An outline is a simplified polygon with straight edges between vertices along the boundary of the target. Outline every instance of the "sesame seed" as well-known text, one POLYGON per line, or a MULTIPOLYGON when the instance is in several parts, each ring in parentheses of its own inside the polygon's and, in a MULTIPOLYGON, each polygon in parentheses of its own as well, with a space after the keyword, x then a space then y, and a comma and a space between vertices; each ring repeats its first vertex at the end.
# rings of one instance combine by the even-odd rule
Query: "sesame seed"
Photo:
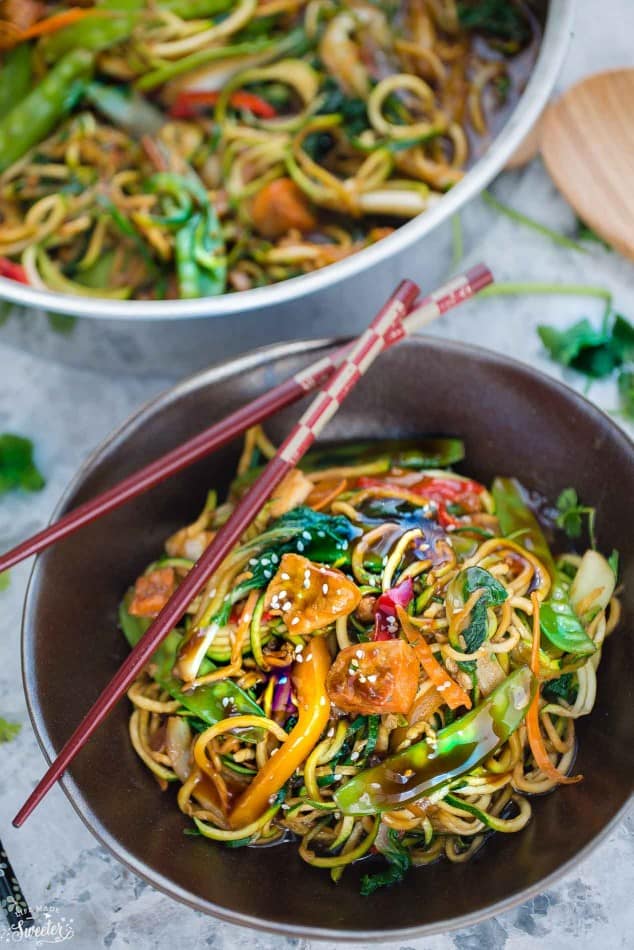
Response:
POLYGON ((278 595, 276 596, 279 597, 281 599, 283 599, 287 597, 287 592, 284 588, 284 590, 280 590, 278 595))
POLYGON ((262 558, 261 560, 261 564, 263 565, 267 565, 270 564, 270 559, 268 558, 262 558))
POLYGON ((300 622, 299 617, 295 617, 291 622, 291 625, 295 625, 299 623, 300 622))
POLYGON ((324 583, 322 586, 322 592, 325 596, 328 592, 329 588, 327 583, 324 583))
POLYGON ((317 536, 321 538, 323 538, 325 537, 325 533, 322 529, 317 532, 317 536))
POLYGON ((354 761, 358 760, 360 756, 360 752, 355 750, 350 755, 350 761, 354 761))
POLYGON ((273 552, 270 556, 270 561, 274 564, 278 563, 279 559, 278 555, 274 553, 273 552))
POLYGON ((311 584, 310 579, 305 579, 303 584, 303 588, 308 590, 309 589, 310 589, 311 584))
POLYGON ((280 578, 285 581, 290 580, 290 576, 288 573, 284 572, 280 574, 280 578))
POLYGON ((286 612, 290 610, 292 606, 291 602, 288 599, 282 606, 282 610, 286 612))
POLYGON ((257 565, 258 563, 258 559, 254 557, 249 559, 249 564, 252 565, 257 565))
POLYGON ((332 726, 328 729, 327 734, 326 734, 328 738, 332 738, 334 735, 335 731, 334 726, 332 726))
POLYGON ((270 755, 271 757, 277 753, 278 752, 278 748, 274 748, 273 750, 272 748, 270 755))
POLYGON ((310 533, 308 531, 304 530, 302 533, 302 537, 307 540, 310 541, 312 540, 310 533))
POLYGON ((363 658, 363 650, 359 649, 355 651, 355 656, 358 658, 363 658))
POLYGON ((378 675, 376 674, 372 674, 367 677, 368 682, 373 683, 377 681, 378 675))
POLYGON ((359 682, 364 683, 366 682, 366 676, 363 674, 359 674, 359 682))
POLYGON ((301 540, 297 542, 297 549, 300 553, 304 551, 304 547, 305 547, 302 541, 301 540))
POLYGON ((264 577, 269 580, 272 576, 272 572, 270 570, 266 569, 263 573, 264 573, 264 577))

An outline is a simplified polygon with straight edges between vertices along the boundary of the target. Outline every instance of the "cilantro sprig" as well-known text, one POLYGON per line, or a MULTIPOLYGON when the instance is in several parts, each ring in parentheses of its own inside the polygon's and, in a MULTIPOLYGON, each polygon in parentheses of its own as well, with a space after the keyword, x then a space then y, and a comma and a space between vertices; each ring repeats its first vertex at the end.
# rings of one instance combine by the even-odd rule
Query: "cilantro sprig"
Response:
POLYGON ((20 489, 32 492, 41 490, 45 484, 45 480, 35 464, 33 457, 33 443, 28 439, 12 433, 0 434, 0 494, 16 489, 20 489))
POLYGON ((596 547, 595 527, 596 511, 594 507, 587 506, 580 503, 577 492, 574 488, 568 487, 561 492, 556 503, 558 514, 556 518, 556 524, 572 539, 580 538, 583 527, 583 519, 587 518, 588 531, 592 548, 596 547))

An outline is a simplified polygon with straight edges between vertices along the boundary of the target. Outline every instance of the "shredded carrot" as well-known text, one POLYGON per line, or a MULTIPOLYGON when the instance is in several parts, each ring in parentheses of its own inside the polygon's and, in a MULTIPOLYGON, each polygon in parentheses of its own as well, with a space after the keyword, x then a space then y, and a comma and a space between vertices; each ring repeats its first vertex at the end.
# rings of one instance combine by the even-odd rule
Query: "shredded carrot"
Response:
MULTIPOLYGON (((567 776, 562 773, 552 764, 545 746, 539 723, 539 710, 540 692, 538 688, 529 708, 526 718, 527 731, 530 748, 534 759, 540 771, 554 781, 560 784, 571 784, 580 781, 583 775, 567 776)), ((539 652, 540 648, 540 611, 537 593, 533 592, 530 597, 533 604, 533 640, 531 654, 531 669, 535 676, 539 678, 540 670, 539 652)))
POLYGON ((0 48, 8 48, 38 37, 51 34, 88 17, 99 16, 112 16, 109 10, 89 9, 74 7, 38 21, 23 31, 11 29, 11 24, 3 22, 3 26, 9 27, 0 39, 0 48))
POLYGON ((396 610, 402 628, 408 641, 414 649, 421 666, 440 694, 445 702, 453 709, 463 706, 471 708, 472 704, 471 699, 466 691, 456 682, 449 675, 445 669, 436 659, 431 649, 420 632, 414 627, 402 606, 397 605, 396 610))

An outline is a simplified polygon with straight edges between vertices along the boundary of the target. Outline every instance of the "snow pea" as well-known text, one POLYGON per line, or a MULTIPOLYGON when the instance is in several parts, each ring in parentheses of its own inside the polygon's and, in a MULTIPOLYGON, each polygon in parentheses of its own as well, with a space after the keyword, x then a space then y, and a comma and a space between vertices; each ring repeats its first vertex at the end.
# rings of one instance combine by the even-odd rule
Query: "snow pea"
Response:
POLYGON ((79 49, 65 55, 49 72, 37 86, 0 121, 0 173, 10 166, 46 137, 73 106, 82 83, 88 79, 93 69, 94 59, 92 53, 79 49))
POLYGON ((5 54, 4 61, 0 70, 0 119, 4 116, 23 100, 30 90, 32 71, 31 49, 28 43, 23 43, 10 50, 5 54))
MULTIPOLYGON (((249 695, 230 679, 223 680, 184 691, 182 683, 172 675, 177 650, 182 638, 179 630, 172 630, 151 659, 152 675, 156 682, 191 713, 208 725, 212 725, 230 716, 239 715, 263 715, 262 709, 249 695)), ((135 646, 149 627, 152 620, 131 615, 127 609, 133 592, 128 592, 119 607, 119 625, 131 647, 135 646)), ((254 727, 241 731, 241 738, 251 742, 258 742, 262 737, 262 731, 254 727)), ((205 673, 214 667, 210 661, 206 661, 199 672, 205 673)))
POLYGON ((525 501, 524 491, 520 482, 513 478, 495 478, 492 487, 492 493, 502 534, 506 536, 521 532, 517 541, 544 564, 554 581, 556 574, 555 564, 547 541, 537 519, 525 501))
POLYGON ((336 792, 334 798, 338 809, 345 815, 370 815, 400 807, 435 792, 476 767, 496 750, 519 727, 527 712, 537 687, 537 681, 528 666, 522 666, 505 679, 481 704, 439 732, 433 747, 425 740, 416 743, 402 752, 388 758, 377 766, 356 775, 336 792))
MULTIPOLYGON (((139 21, 149 11, 145 0, 103 0, 97 5, 100 9, 111 12, 113 16, 89 18, 68 26, 47 38, 43 45, 44 55, 48 63, 55 62, 60 56, 71 50, 80 48, 97 52, 108 48, 128 39, 139 21)), ((230 8, 232 0, 162 0, 156 5, 158 10, 167 10, 185 19, 213 16, 230 8)))

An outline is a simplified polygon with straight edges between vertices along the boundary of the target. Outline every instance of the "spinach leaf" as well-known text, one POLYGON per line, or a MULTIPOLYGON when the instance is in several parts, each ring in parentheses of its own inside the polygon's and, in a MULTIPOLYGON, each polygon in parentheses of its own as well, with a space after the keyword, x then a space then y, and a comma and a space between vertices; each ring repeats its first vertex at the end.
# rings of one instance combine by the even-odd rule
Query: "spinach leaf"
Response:
POLYGON ((568 537, 574 539, 581 536, 584 516, 588 518, 588 529, 592 547, 595 548, 595 523, 596 511, 594 507, 580 505, 576 489, 569 487, 561 492, 556 503, 556 507, 559 513, 556 519, 557 526, 564 530, 568 537))
POLYGON ((20 488, 29 491, 39 491, 45 486, 45 480, 35 465, 33 458, 33 443, 28 439, 21 436, 9 433, 0 434, 0 494, 9 490, 20 488))
POLYGON ((542 692, 545 698, 552 702, 557 702, 562 698, 571 705, 574 704, 578 690, 578 685, 573 673, 566 673, 556 679, 547 681, 542 688, 542 692))
POLYGON ((594 653, 596 648, 592 640, 587 634, 583 625, 572 607, 569 598, 569 584, 560 573, 552 587, 549 600, 542 604, 540 610, 540 625, 542 632, 553 645, 567 653, 585 655, 594 653))
POLYGON ((381 852, 389 863, 389 867, 376 873, 364 875, 361 882, 361 896, 370 896, 380 888, 402 882, 411 866, 411 858, 409 852, 402 844, 395 829, 390 829, 388 833, 389 847, 381 852))
POLYGON ((519 6, 509 0, 459 0, 457 5, 458 17, 461 27, 466 30, 487 33, 502 40, 519 44, 527 42, 530 37, 530 25, 519 6))
POLYGON ((342 126, 349 137, 356 137, 369 126, 366 103, 363 99, 347 97, 340 88, 335 79, 328 77, 322 87, 324 98, 321 105, 316 114, 321 115, 328 115, 335 114, 342 117, 342 126))
POLYGON ((479 567, 469 567, 463 573, 463 596, 465 601, 477 590, 481 589, 484 591, 473 608, 469 625, 462 632, 468 652, 475 652, 485 641, 487 633, 487 607, 501 605, 507 598, 507 591, 489 572, 479 567))
POLYGON ((346 517, 329 515, 304 506, 300 506, 288 512, 275 521, 273 525, 257 539, 258 553, 249 561, 248 568, 252 575, 237 588, 242 596, 245 590, 266 587, 275 572, 283 554, 291 552, 302 554, 311 560, 321 563, 338 564, 348 563, 350 558, 350 541, 361 532, 346 517))

